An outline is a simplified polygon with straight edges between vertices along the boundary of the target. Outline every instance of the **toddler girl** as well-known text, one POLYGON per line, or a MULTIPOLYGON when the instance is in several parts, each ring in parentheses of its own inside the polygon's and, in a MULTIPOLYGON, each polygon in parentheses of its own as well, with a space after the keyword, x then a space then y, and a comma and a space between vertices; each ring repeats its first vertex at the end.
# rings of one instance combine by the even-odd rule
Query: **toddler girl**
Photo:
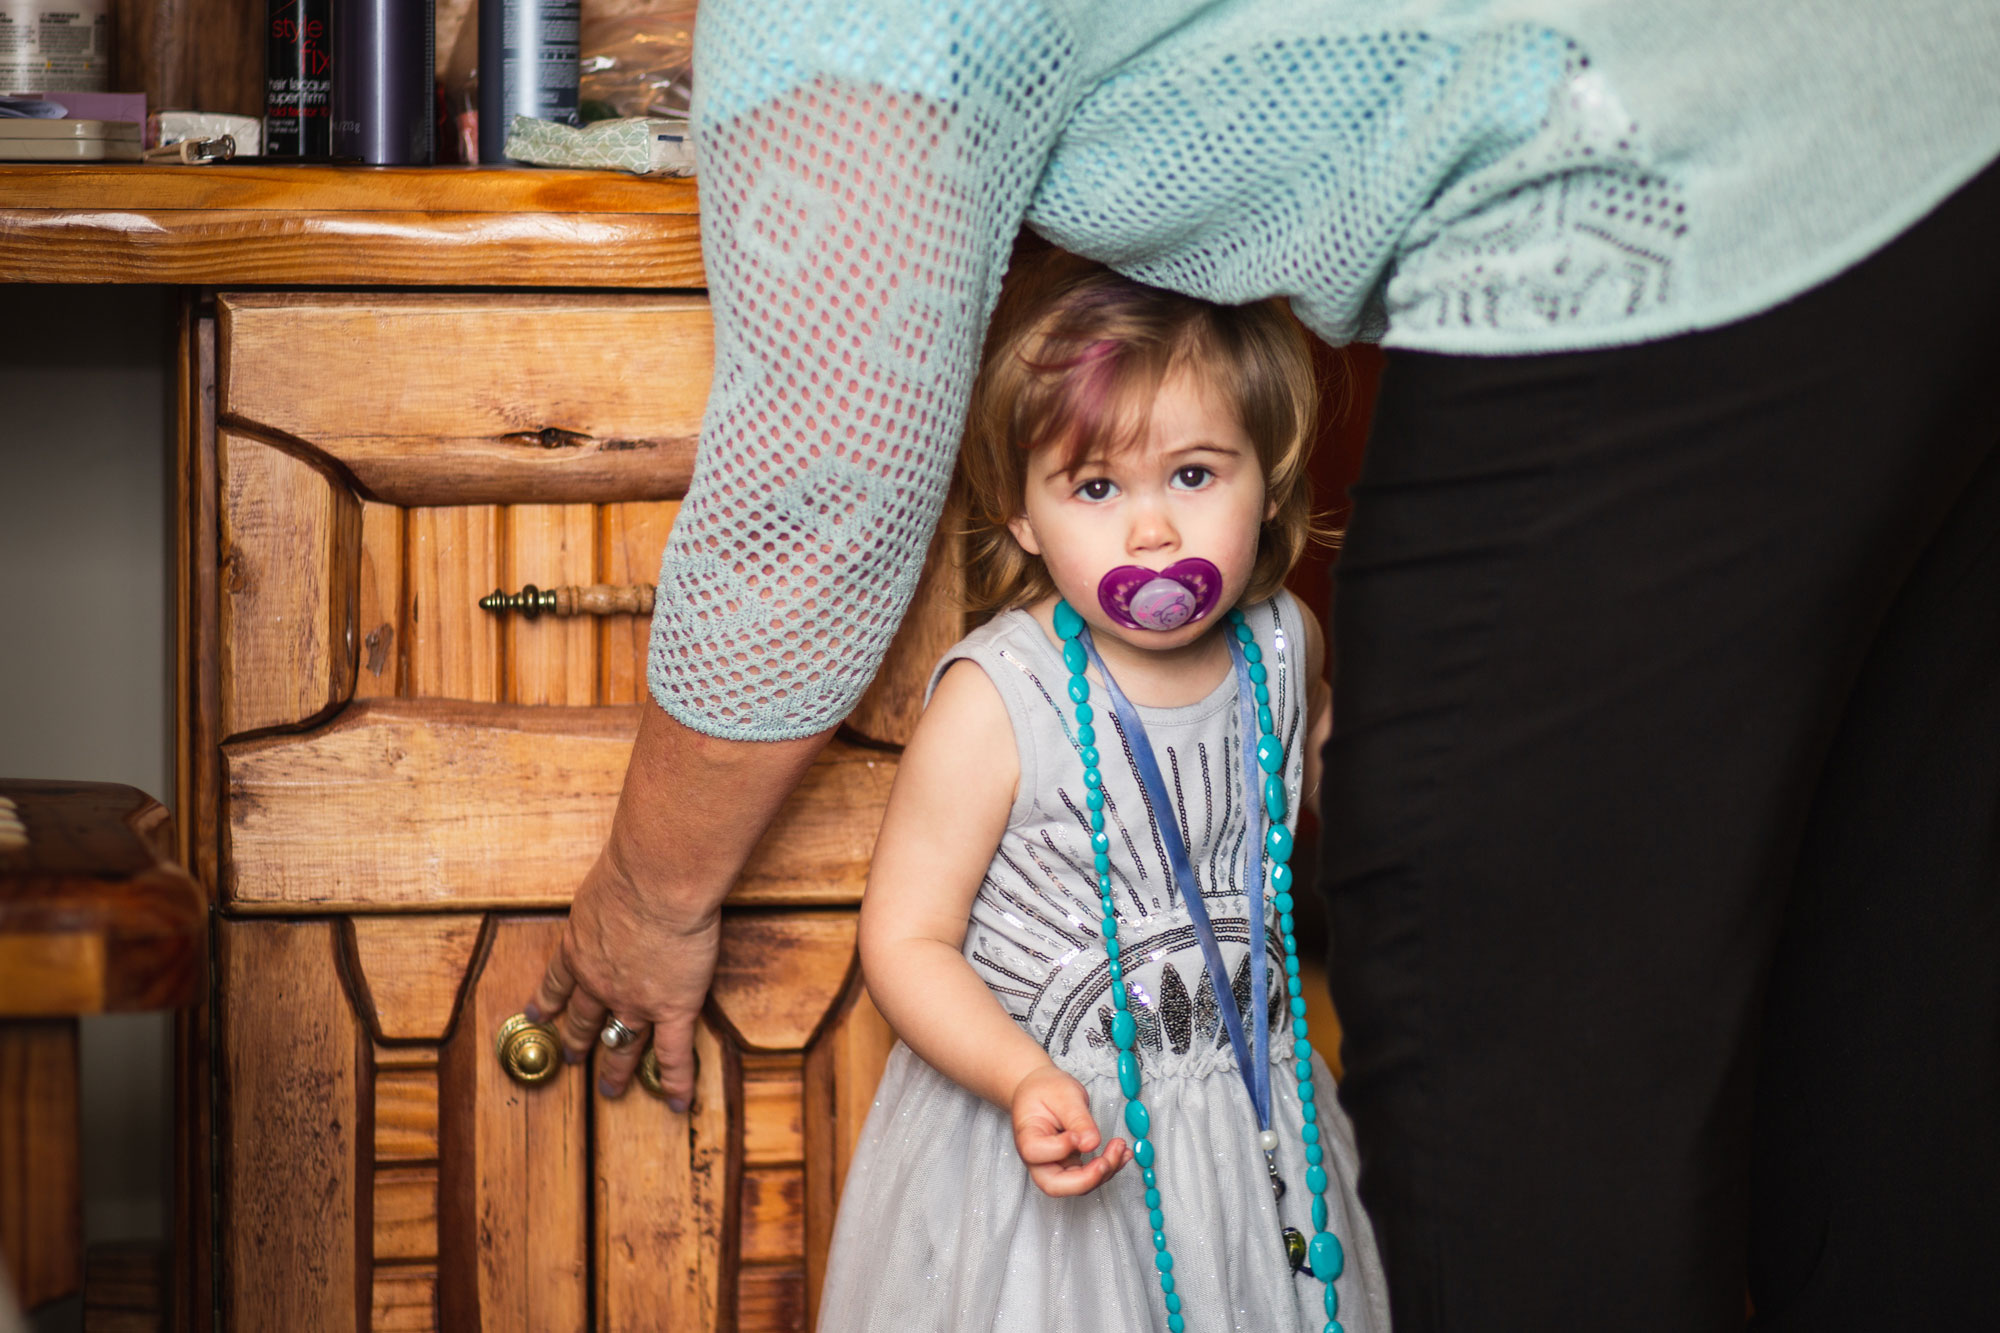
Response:
POLYGON ((1303 333, 1277 303, 1227 308, 1149 288, 1055 251, 1016 263, 992 323, 968 421, 960 479, 972 526, 968 582, 973 608, 998 614, 945 655, 893 788, 862 909, 860 951, 872 998, 900 1034, 847 1180, 821 1303, 820 1333, 1293 1330, 1387 1333, 1385 1290, 1367 1221, 1352 1191, 1354 1150, 1327 1070, 1307 1045, 1291 913, 1290 830, 1329 721, 1318 629, 1280 585, 1310 533, 1305 461, 1313 425, 1313 380, 1303 333))

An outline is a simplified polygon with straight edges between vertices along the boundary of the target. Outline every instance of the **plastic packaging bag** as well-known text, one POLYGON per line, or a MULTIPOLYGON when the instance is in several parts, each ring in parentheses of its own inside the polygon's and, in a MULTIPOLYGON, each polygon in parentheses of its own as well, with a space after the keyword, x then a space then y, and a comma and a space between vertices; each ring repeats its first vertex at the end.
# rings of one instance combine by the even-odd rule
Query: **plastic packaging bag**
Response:
POLYGON ((684 120, 688 116, 692 82, 692 41, 696 8, 691 5, 585 18, 581 32, 581 113, 585 121, 638 117, 684 120))

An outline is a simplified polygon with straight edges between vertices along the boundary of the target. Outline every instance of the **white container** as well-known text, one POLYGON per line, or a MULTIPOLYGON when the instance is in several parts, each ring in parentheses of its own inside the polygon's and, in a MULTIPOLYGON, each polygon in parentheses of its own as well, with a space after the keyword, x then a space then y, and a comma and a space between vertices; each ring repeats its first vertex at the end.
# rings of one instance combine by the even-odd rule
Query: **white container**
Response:
POLYGON ((141 126, 132 122, 118 122, 0 118, 0 161, 141 161, 141 126))
POLYGON ((0 0, 0 93, 43 90, 86 92, 109 91, 111 75, 111 42, 114 23, 110 0, 0 0))

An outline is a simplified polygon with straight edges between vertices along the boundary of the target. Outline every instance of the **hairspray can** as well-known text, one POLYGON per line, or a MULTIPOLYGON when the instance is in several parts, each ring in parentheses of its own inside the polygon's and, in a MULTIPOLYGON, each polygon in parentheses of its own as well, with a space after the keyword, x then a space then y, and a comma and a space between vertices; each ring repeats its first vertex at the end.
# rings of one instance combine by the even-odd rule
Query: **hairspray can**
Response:
POLYGON ((332 156, 382 165, 430 165, 434 160, 434 0, 335 0, 333 23, 332 156))
POLYGON ((482 163, 503 163, 506 138, 514 115, 522 115, 574 125, 579 124, 579 42, 580 0, 481 0, 479 7, 479 158, 482 163))
POLYGON ((111 0, 0 0, 0 94, 38 92, 98 92, 111 90, 111 41, 116 21, 111 0))
POLYGON ((328 0, 270 0, 266 60, 266 101, 262 153, 271 157, 326 157, 330 151, 331 55, 329 45, 328 0))

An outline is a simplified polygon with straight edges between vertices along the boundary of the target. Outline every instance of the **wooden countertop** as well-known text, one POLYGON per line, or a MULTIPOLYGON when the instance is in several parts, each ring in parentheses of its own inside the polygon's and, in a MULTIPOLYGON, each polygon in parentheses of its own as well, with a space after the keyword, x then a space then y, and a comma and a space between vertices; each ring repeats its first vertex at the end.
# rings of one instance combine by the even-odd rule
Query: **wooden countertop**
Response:
POLYGON ((393 168, 252 165, 0 164, 0 282, 693 288, 705 285, 699 250, 696 188, 691 180, 642 178, 615 172, 473 167, 393 168))

